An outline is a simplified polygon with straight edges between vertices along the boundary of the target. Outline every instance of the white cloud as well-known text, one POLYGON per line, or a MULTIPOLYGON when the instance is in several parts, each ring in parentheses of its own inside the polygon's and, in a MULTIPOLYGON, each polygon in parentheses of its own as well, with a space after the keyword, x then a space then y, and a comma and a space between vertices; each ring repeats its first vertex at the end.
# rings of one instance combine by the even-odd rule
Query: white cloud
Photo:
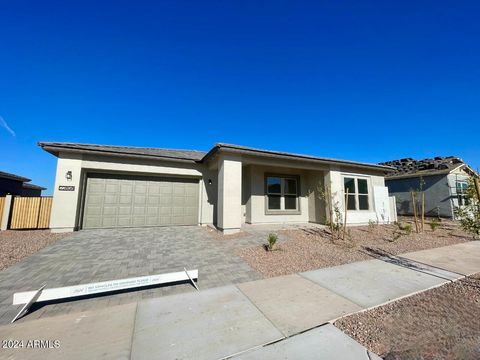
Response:
POLYGON ((16 135, 16 134, 9 126, 2 116, 0 116, 0 125, 8 131, 11 135, 15 137, 16 135))

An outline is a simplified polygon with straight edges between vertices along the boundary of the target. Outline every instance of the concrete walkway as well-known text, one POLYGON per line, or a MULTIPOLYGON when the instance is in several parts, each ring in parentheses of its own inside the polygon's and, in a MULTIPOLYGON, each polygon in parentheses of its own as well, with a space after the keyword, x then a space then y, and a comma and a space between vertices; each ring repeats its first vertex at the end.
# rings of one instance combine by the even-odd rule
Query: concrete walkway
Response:
POLYGON ((379 359, 359 344, 331 325, 337 318, 434 287, 476 272, 480 272, 480 241, 396 256, 349 264, 291 275, 158 298, 131 304, 114 306, 100 310, 45 318, 0 327, 0 339, 23 340, 24 349, 0 349, 0 357, 39 358, 37 357, 82 359, 101 358, 148 359, 152 358, 175 359, 265 358, 348 359, 379 359), (59 348, 43 349, 26 348, 28 340, 60 340, 59 348))

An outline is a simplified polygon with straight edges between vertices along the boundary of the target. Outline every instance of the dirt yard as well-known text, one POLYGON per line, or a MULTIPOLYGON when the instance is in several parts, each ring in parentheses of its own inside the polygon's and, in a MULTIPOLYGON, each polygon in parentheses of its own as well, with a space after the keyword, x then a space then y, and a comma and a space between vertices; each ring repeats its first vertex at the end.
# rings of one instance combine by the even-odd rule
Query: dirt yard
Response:
POLYGON ((480 359, 480 273, 471 277, 452 283, 361 313, 349 316, 339 320, 335 323, 337 327, 372 351, 387 359, 458 359, 467 360, 480 359))
POLYGON ((8 231, 0 231, 0 271, 18 262, 24 258, 57 241, 68 235, 66 234, 58 234, 52 233, 48 230, 16 231, 6 230, 8 231))
POLYGON ((239 250, 237 254, 253 268, 266 277, 272 277, 364 260, 372 259, 372 255, 379 251, 395 255, 408 252, 456 244, 472 240, 471 236, 465 233, 453 222, 444 220, 433 232, 429 223, 425 224, 424 232, 417 234, 413 224, 411 233, 407 230, 409 222, 404 220, 400 225, 373 225, 348 228, 349 236, 345 239, 332 240, 327 229, 308 227, 292 230, 284 230, 284 234, 290 239, 276 245, 275 251, 267 252, 263 246, 258 246, 239 250))

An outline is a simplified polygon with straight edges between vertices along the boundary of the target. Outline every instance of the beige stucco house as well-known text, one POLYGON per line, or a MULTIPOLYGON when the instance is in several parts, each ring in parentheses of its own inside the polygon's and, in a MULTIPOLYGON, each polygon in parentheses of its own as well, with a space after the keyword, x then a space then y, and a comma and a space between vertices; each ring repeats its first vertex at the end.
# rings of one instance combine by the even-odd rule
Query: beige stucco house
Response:
POLYGON ((393 221, 395 216, 384 180, 384 174, 392 169, 387 166, 265 150, 226 144, 217 144, 207 153, 196 151, 49 142, 39 142, 40 146, 46 151, 58 157, 53 204, 50 227, 54 231, 71 231, 79 229, 181 225, 211 225, 226 233, 238 232, 243 223, 256 224, 281 223, 324 223, 328 221, 330 212, 319 193, 327 187, 331 190, 333 201, 343 214, 345 206, 345 193, 347 188, 349 194, 347 224, 367 224, 370 220, 381 223, 393 221))

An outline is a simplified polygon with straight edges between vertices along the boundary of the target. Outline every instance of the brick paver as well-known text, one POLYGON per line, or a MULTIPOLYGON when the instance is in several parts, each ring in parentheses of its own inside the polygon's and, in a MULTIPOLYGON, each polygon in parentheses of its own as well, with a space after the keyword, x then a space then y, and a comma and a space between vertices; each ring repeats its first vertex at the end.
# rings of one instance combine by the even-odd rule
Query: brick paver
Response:
MULTIPOLYGON (((235 254, 235 249, 261 244, 265 242, 268 229, 256 228, 237 238, 218 239, 210 235, 205 228, 194 226, 186 227, 167 227, 124 229, 87 230, 76 232, 0 273, 0 324, 8 323, 13 317, 20 307, 11 305, 13 292, 33 290, 46 283, 48 288, 178 271, 189 269, 199 269, 199 288, 209 288, 259 279, 261 275, 254 271, 235 254)), ((152 288, 143 290, 54 304, 40 303, 25 320, 115 305, 193 290, 192 286, 188 284, 152 288)))

